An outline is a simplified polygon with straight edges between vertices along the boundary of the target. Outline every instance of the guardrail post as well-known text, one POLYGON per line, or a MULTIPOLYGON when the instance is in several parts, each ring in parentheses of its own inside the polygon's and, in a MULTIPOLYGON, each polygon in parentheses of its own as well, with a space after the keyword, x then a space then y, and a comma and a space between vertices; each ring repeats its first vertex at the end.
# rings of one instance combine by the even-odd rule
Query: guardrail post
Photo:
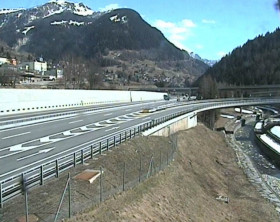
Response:
POLYGON ((109 149, 109 139, 107 139, 107 152, 109 149))
POLYGON ((125 130, 125 140, 123 141, 126 141, 127 137, 127 132, 125 130))
POLYGON ((99 153, 101 156, 102 152, 102 140, 99 144, 99 153))
POLYGON ((123 143, 122 142, 122 137, 120 132, 120 137, 119 144, 123 143))
POLYGON ((81 152, 81 164, 84 164, 84 153, 82 149, 81 152))
POLYGON ((0 208, 3 208, 3 200, 2 187, 2 182, 0 182, 0 208))
POLYGON ((56 176, 58 179, 59 175, 59 166, 58 159, 56 159, 56 176))
POLYGON ((76 166, 76 153, 74 151, 73 158, 73 164, 75 168, 76 166))
POLYGON ((114 147, 116 147, 116 136, 114 136, 114 147))
POLYGON ((44 184, 44 180, 42 179, 44 179, 43 174, 43 165, 41 165, 40 168, 40 185, 43 185, 44 184))
POLYGON ((91 145, 91 159, 93 159, 93 145, 91 145))
POLYGON ((130 128, 130 136, 129 136, 131 140, 132 136, 132 133, 130 128))

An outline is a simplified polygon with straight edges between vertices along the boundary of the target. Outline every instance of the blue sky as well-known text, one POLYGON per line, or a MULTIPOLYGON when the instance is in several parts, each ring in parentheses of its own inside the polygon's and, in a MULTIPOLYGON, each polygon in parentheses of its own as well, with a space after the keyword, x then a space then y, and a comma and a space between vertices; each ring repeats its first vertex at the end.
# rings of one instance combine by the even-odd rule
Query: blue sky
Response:
MULTIPOLYGON (((190 52, 192 51, 207 59, 218 59, 225 54, 230 53, 233 49, 246 43, 248 39, 252 39, 261 34, 274 31, 280 24, 280 14, 275 9, 274 5, 277 0, 234 0, 232 1, 226 0, 140 0, 79 0, 68 1, 73 2, 82 2, 93 10, 97 11, 115 8, 126 7, 136 9, 147 22, 161 30, 166 37, 179 48, 183 48, 190 52)), ((0 8, 28 8, 40 5, 48 2, 48 0, 14 0, 12 1, 0 0, 0 8)))

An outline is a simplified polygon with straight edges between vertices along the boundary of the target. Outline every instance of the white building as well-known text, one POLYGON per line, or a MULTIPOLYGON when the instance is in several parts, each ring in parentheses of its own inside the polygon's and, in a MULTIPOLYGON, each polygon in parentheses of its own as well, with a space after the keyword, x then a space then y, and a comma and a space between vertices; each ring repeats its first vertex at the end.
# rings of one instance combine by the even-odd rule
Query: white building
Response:
POLYGON ((35 61, 34 64, 34 70, 40 72, 46 72, 47 70, 47 62, 41 61, 35 61))
POLYGON ((1 58, 0 56, 0 65, 4 64, 8 64, 11 62, 6 58, 1 58))

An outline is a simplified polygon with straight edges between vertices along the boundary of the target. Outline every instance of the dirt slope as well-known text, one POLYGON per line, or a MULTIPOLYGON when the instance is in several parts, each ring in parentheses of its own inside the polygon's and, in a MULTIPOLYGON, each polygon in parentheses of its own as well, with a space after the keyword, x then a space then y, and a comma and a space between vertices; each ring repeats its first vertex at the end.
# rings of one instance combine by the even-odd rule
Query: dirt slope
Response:
POLYGON ((271 204, 260 196, 253 186, 248 181, 242 171, 235 162, 235 156, 231 148, 226 145, 223 135, 209 130, 200 124, 197 128, 178 133, 178 151, 174 161, 169 168, 149 179, 132 190, 127 191, 106 201, 97 207, 77 216, 70 221, 174 221, 254 221, 279 221, 279 217, 271 204), (219 196, 229 197, 228 203, 215 199, 219 196))

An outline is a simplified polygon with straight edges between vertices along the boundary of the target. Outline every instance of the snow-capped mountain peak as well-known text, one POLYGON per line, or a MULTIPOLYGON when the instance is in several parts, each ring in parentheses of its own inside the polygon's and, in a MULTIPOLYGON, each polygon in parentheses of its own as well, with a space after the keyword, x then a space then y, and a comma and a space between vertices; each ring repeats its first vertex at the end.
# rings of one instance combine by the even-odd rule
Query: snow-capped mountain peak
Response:
POLYGON ((216 63, 218 62, 215 60, 210 60, 201 58, 199 55, 193 52, 190 52, 189 54, 192 58, 202 61, 207 64, 207 65, 212 66, 216 63))
POLYGON ((74 14, 82 16, 89 16, 93 14, 95 12, 89 8, 82 3, 74 3, 68 2, 64 0, 51 0, 50 2, 49 0, 49 4, 54 4, 58 6, 59 6, 58 13, 51 12, 53 13, 51 14, 57 14, 62 12, 66 10, 70 10, 73 11, 74 14))

